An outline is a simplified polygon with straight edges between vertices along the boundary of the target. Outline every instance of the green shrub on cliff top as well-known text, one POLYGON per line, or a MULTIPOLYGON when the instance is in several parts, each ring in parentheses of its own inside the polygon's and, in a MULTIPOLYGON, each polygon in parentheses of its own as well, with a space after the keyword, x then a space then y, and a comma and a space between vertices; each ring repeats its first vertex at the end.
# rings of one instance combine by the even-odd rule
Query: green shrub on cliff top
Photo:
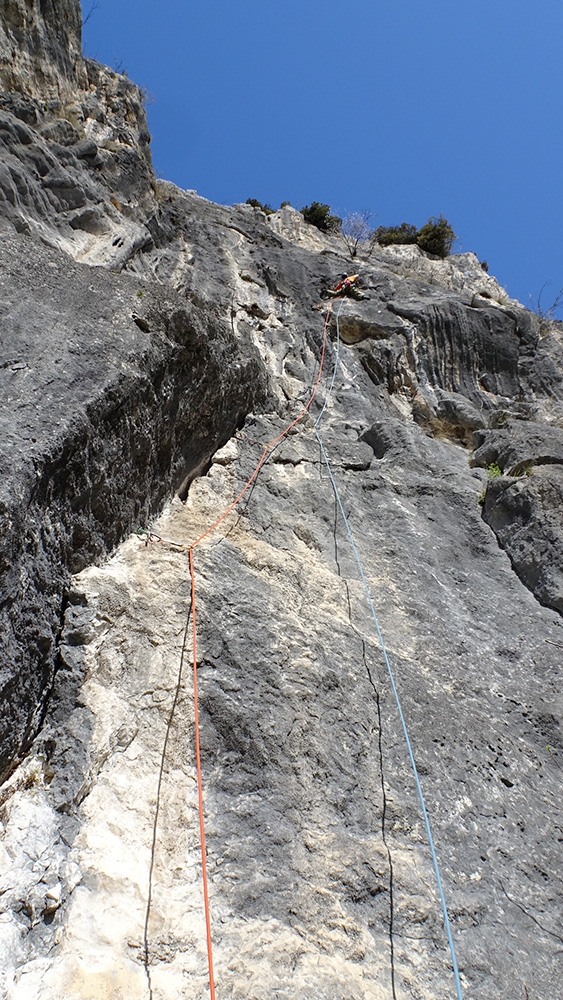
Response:
POLYGON ((430 217, 425 225, 417 230, 414 225, 404 222, 394 227, 379 227, 376 231, 377 242, 382 246, 412 244, 416 244, 424 251, 443 258, 447 257, 450 253, 456 236, 448 220, 441 214, 439 217, 430 217))
POLYGON ((247 204, 258 209, 267 215, 273 214, 275 210, 267 203, 263 204, 258 199, 252 198, 247 198, 246 203, 247 204))
POLYGON ((313 201, 310 206, 305 206, 300 210, 306 222, 314 226, 323 232, 337 232, 341 229, 342 220, 340 217, 330 214, 330 205, 313 201))
POLYGON ((417 230, 415 226, 404 221, 401 225, 393 227, 386 227, 382 226, 378 227, 375 234, 378 243, 383 246, 411 244, 416 244, 417 240, 417 230))
POLYGON ((438 217, 429 218, 427 223, 418 230, 417 239, 417 243, 420 248, 427 252, 443 258, 447 257, 450 253, 456 236, 447 219, 442 214, 438 217))

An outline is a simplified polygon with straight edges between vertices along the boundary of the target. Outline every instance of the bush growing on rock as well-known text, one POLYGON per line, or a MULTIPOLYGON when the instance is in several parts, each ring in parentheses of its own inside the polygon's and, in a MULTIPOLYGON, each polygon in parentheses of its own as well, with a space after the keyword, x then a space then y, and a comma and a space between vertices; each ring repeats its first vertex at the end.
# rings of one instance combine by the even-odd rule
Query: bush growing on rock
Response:
POLYGON ((417 240, 417 230, 415 226, 409 223, 403 222, 399 226, 391 227, 379 226, 376 231, 376 238, 378 243, 383 246, 411 244, 416 244, 417 240))
POLYGON ((499 465, 495 462, 491 462, 487 467, 487 471, 489 478, 497 478, 503 475, 502 470, 499 465))
MULTIPOLYGON (((273 214, 277 210, 267 203, 261 203, 258 199, 252 198, 247 198, 245 203, 258 209, 267 215, 273 214)), ((282 201, 279 207, 281 209, 291 205, 291 201, 282 201)))
POLYGON ((431 217, 425 225, 418 230, 416 242, 421 249, 434 255, 444 258, 450 254, 456 236, 447 219, 442 215, 438 217, 431 217))
POLYGON ((437 217, 430 217, 425 225, 417 230, 414 225, 404 222, 398 226, 390 227, 381 226, 375 232, 377 241, 381 246, 412 244, 416 244, 424 251, 443 258, 447 257, 450 253, 456 236, 450 224, 444 215, 437 217))
POLYGON ((267 215, 273 214, 275 210, 267 203, 261 203, 258 199, 252 198, 247 198, 246 203, 247 204, 258 209, 267 215))
POLYGON ((313 201, 309 206, 305 206, 300 210, 306 222, 313 225, 321 231, 327 233, 340 231, 342 221, 340 217, 330 214, 330 205, 313 201))

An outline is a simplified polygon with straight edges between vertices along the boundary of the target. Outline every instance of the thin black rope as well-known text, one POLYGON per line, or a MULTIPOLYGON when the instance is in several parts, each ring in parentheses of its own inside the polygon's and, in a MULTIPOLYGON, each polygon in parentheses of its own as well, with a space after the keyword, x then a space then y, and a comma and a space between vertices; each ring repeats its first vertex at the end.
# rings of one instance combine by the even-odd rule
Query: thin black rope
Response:
POLYGON ((374 684, 366 657, 365 642, 362 638, 364 661, 369 680, 375 694, 378 718, 378 737, 382 799, 381 829, 382 835, 382 840, 388 856, 389 878, 389 939, 391 984, 393 1000, 397 1000, 396 993, 395 969, 394 932, 394 871, 392 855, 387 839, 386 832, 387 799, 385 785, 382 738, 382 721, 380 695, 374 684))
POLYGON ((143 940, 143 963, 147 979, 150 1000, 154 1000, 150 967, 149 936, 149 926, 152 904, 154 870, 162 786, 167 749, 172 726, 181 688, 188 636, 192 612, 192 600, 190 595, 190 603, 183 637, 180 661, 172 706, 169 714, 159 768, 151 850, 149 871, 147 901, 145 916, 143 940))
POLYGON ((389 942, 391 987, 393 1000, 397 1000, 396 989, 394 935, 394 872, 393 861, 386 830, 387 802, 385 783, 384 763, 382 737, 382 720, 380 698, 379 692, 376 686, 367 660, 366 645, 365 640, 353 622, 350 593, 348 582, 342 575, 338 553, 337 526, 338 515, 338 505, 335 496, 335 506, 333 528, 334 556, 338 575, 345 585, 349 622, 352 629, 361 641, 363 662, 369 683, 373 691, 376 703, 378 726, 378 737, 379 769, 382 797, 381 831, 383 843, 387 854, 389 877, 389 942))

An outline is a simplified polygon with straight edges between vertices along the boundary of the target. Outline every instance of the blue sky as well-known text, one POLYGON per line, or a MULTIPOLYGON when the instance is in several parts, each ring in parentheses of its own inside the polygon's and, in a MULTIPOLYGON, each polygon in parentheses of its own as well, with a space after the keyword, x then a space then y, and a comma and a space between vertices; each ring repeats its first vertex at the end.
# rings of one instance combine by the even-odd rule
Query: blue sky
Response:
POLYGON ((559 0, 352 0, 199 0, 83 0, 85 54, 124 71, 149 93, 148 115, 156 174, 227 205, 253 196, 276 207, 285 199, 299 208, 313 200, 329 203, 339 215, 369 209, 377 226, 407 221, 421 226, 430 215, 445 214, 459 238, 457 250, 474 250, 509 291, 528 306, 548 280, 541 304, 547 308, 563 283, 563 3, 559 0))

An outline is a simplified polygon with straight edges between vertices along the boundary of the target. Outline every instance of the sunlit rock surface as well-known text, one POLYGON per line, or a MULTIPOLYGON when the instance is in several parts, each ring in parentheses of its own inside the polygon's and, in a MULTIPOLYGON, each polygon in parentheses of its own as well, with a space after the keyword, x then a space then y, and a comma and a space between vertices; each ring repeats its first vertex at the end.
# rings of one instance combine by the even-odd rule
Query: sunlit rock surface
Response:
POLYGON ((72 0, 3 0, 0 10, 0 82, 6 90, 38 98, 43 102, 72 96, 85 81, 84 63, 81 50, 81 30, 82 22, 80 4, 72 0))
POLYGON ((563 1000, 561 969, 561 690, 563 531, 560 514, 563 411, 561 324, 544 324, 511 299, 471 253, 438 261, 411 247, 386 247, 350 261, 342 241, 311 228, 290 206, 267 218, 251 206, 222 207, 153 177, 141 95, 130 81, 79 56, 79 3, 14 2, 1 7, 0 232, 2 335, 2 689, 3 695, 0 872, 0 996, 9 1000, 197 999, 208 994, 195 764, 191 592, 188 549, 235 500, 269 443, 303 410, 317 378, 329 289, 342 271, 359 271, 366 298, 333 305, 319 389, 309 411, 271 453, 239 505, 194 550, 203 787, 217 997, 391 1000, 455 997, 453 973, 423 819, 389 677, 355 561, 313 427, 316 418, 376 607, 410 734, 435 841, 466 1000, 563 1000), (18 30, 22 48, 16 61, 8 52, 18 30))

